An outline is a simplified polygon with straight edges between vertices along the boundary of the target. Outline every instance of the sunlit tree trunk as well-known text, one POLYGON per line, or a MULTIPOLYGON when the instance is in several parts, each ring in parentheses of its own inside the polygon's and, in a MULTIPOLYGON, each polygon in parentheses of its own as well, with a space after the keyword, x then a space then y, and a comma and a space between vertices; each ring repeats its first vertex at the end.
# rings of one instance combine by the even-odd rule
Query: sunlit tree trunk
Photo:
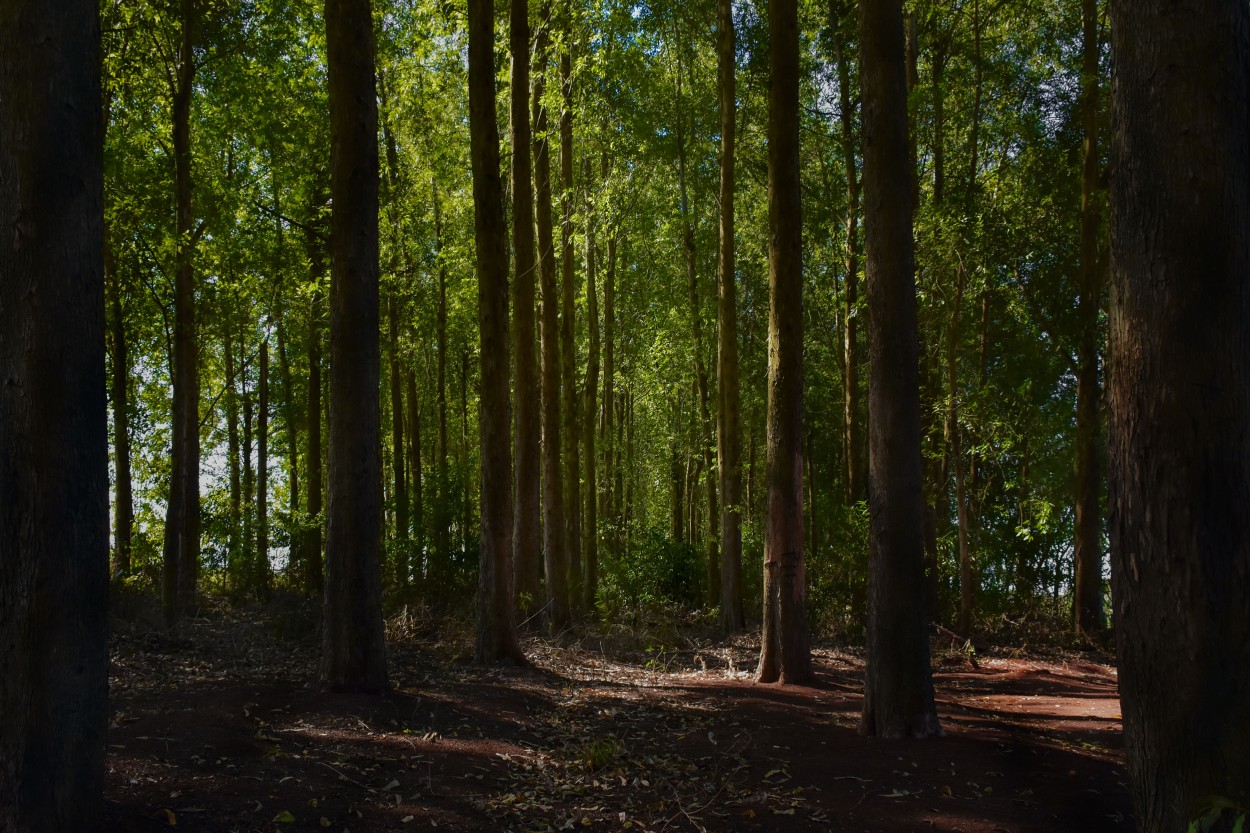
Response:
POLYGON ((799 102, 799 41, 797 0, 771 0, 768 12, 770 34, 768 148, 769 262, 770 292, 768 402, 768 496, 764 564, 764 616, 761 657, 756 677, 760 682, 806 684, 813 681, 805 598, 803 507, 802 267, 799 102))
POLYGON ((924 609, 922 460, 919 396, 918 337, 909 173, 902 0, 863 0, 859 13, 861 83, 863 94, 865 228, 869 341, 870 478, 873 484, 870 497, 869 609, 865 687, 861 732, 872 736, 921 738, 941 733, 935 710, 924 609))
MULTIPOLYGON (((1109 519, 1125 753, 1140 832, 1184 831, 1206 804, 1219 799, 1250 807, 1250 708, 1250 409, 1250 99, 1250 7, 1242 0, 1111 0, 1113 167, 1110 179, 1112 299, 1109 404, 1109 519)), ((1229 818, 1218 830, 1236 829, 1229 818)))
POLYGON ((373 23, 369 0, 325 0, 331 134, 333 211, 332 220, 330 443, 329 448, 329 504, 326 549, 326 585, 321 674, 323 684, 332 690, 380 693, 388 688, 381 605, 382 501, 379 320, 378 199, 379 183, 377 106, 375 89, 373 23))

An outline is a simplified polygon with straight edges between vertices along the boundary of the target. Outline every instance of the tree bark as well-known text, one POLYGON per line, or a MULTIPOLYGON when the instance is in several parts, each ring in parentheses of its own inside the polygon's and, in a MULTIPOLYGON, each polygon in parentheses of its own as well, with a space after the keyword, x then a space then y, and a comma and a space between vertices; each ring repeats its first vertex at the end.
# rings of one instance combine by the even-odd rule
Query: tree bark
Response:
POLYGON ((438 416, 438 441, 436 455, 437 459, 438 491, 435 507, 435 551, 430 568, 439 581, 449 578, 451 573, 451 511, 449 488, 446 371, 448 345, 447 332, 447 274, 446 265, 442 258, 443 233, 438 188, 435 182, 433 189, 433 210, 435 223, 436 253, 438 260, 438 294, 436 332, 437 342, 437 355, 436 392, 438 416))
POLYGON ((0 5, 0 214, 0 431, 0 733, 0 830, 27 833, 101 830, 103 822, 107 704, 107 625, 109 500, 105 343, 101 58, 98 4, 79 0, 56 3, 18 0, 0 5))
POLYGON ((174 625, 194 603, 198 576, 200 525, 199 502, 199 462, 200 456, 198 346, 196 328, 194 256, 195 239, 192 224, 192 199, 190 117, 195 74, 193 40, 196 17, 195 0, 180 0, 179 13, 181 32, 178 50, 173 106, 173 150, 175 174, 176 246, 174 364, 170 495, 167 507, 163 560, 163 607, 167 625, 174 625))
POLYGON ((269 360, 268 339, 261 341, 259 356, 257 449, 257 547, 255 567, 255 577, 258 589, 263 593, 268 593, 271 582, 269 559, 268 484, 269 392, 269 360))
POLYGON ((1080 292, 1078 304, 1080 331, 1078 346, 1074 548, 1075 576, 1074 624, 1078 633, 1097 638, 1104 630, 1100 498, 1101 485, 1100 466, 1101 450, 1098 317, 1102 302, 1103 274, 1099 253, 1100 206, 1098 131, 1100 53, 1097 0, 1082 0, 1082 89, 1078 106, 1083 135, 1082 186, 1080 229, 1080 292))
POLYGON ((935 708, 925 623, 923 555, 924 516, 919 395, 918 338, 908 158, 907 109, 902 8, 900 0, 864 0, 859 11, 860 60, 863 101, 865 222, 869 349, 870 469, 870 527, 869 610, 865 687, 861 732, 869 736, 921 738, 941 733, 935 708))
POLYGON ((532 178, 530 111, 530 32, 527 0, 512 0, 510 7, 511 90, 510 107, 512 162, 511 168, 514 265, 514 331, 516 407, 515 412, 515 503, 513 542, 513 569, 519 610, 528 619, 540 602, 540 415, 538 391, 539 382, 535 341, 535 261, 534 200, 532 178))
POLYGON ((111 295, 112 377, 111 381, 115 472, 116 479, 115 500, 114 547, 112 565, 112 574, 119 577, 129 574, 132 564, 132 537, 134 521, 131 456, 129 429, 129 355, 122 301, 122 287, 114 256, 106 240, 105 247, 105 275, 106 289, 111 295))
MULTIPOLYGON (((308 525, 304 553, 304 594, 319 600, 324 596, 324 563, 322 543, 323 477, 322 421, 321 324, 321 298, 319 292, 314 292, 310 302, 307 356, 309 369, 308 390, 308 434, 307 457, 308 474, 307 505, 308 525)), ((311 275, 319 279, 324 273, 324 262, 320 243, 310 240, 311 275)))
POLYGON ((238 555, 242 532, 242 476, 240 464, 239 399, 237 388, 239 371, 236 358, 236 348, 231 317, 227 311, 224 315, 223 339, 224 368, 226 385, 223 399, 226 413, 227 433, 227 449, 229 477, 229 501, 228 505, 229 527, 227 542, 227 574, 233 575, 234 560, 238 555))
POLYGON ((513 550, 511 427, 509 374, 508 281, 509 261, 496 110, 494 55, 494 16, 492 0, 470 0, 468 7, 470 126, 480 337, 480 460, 481 526, 475 662, 524 661, 516 634, 511 562, 513 550))
POLYGON ((541 289, 540 341, 541 349, 543 546, 547 604, 546 619, 550 631, 556 632, 564 627, 569 619, 567 538, 564 517, 565 507, 561 458, 559 299, 554 262, 552 204, 547 110, 542 101, 549 54, 551 10, 550 0, 543 1, 535 49, 535 70, 532 99, 533 113, 538 259, 541 289))
POLYGON ((581 588, 583 610, 590 615, 594 615, 598 584, 599 522, 598 511, 602 487, 598 474, 596 443, 600 362, 600 335, 597 278, 596 212, 591 192, 590 161, 588 157, 583 167, 586 195, 586 224, 585 247, 588 341, 588 354, 585 389, 585 409, 583 421, 583 439, 585 446, 585 466, 586 488, 585 566, 581 588))
POLYGON ((797 0, 771 0, 768 12, 770 36, 769 58, 768 181, 770 286, 767 467, 768 503, 764 564, 764 618, 761 657, 757 673, 758 681, 805 684, 814 681, 806 616, 803 541, 803 488, 802 273, 799 80, 799 41, 797 0))
POLYGON ((1110 495, 1109 510, 1120 690, 1128 768, 1141 833, 1184 830, 1213 796, 1250 807, 1250 709, 1250 513, 1250 249, 1250 16, 1243 0, 1113 2, 1111 6, 1113 73, 1113 172, 1110 178, 1112 294, 1109 420, 1110 495))
POLYGON ((562 104, 559 129, 560 136, 562 226, 561 231, 561 307, 560 330, 561 408, 564 421, 563 448, 566 543, 569 569, 570 605, 579 605, 582 599, 578 589, 582 579, 581 504, 578 413, 575 367, 576 353, 574 342, 575 308, 575 268, 573 238, 573 136, 571 58, 572 20, 566 7, 561 15, 564 19, 563 44, 560 57, 562 104))
POLYGON ((604 292, 604 368, 603 415, 601 430, 604 448, 604 473, 605 485, 601 509, 608 525, 607 545, 614 555, 620 552, 620 514, 617 510, 620 492, 618 487, 620 447, 614 422, 619 399, 615 387, 615 280, 617 245, 617 231, 613 226, 608 239, 608 264, 604 292))
POLYGON ((415 581, 419 581, 424 574, 425 528, 422 466, 422 450, 420 410, 414 371, 410 368, 404 373, 406 388, 407 404, 407 435, 409 439, 407 450, 408 454, 407 470, 410 476, 413 516, 413 544, 412 551, 414 558, 412 569, 415 581))
POLYGON ((332 224, 330 440, 329 449, 329 504, 326 549, 326 584, 321 673, 322 683, 331 690, 382 693, 388 688, 381 606, 382 495, 380 397, 378 206, 379 175, 377 110, 374 68, 373 20, 369 0, 325 0, 331 132, 333 213, 332 224))
POLYGON ((388 306, 388 324, 390 347, 389 365, 392 433, 392 470, 394 481, 395 511, 395 535, 399 544, 396 555, 395 576, 398 588, 408 586, 410 578, 410 550, 409 497, 407 488, 404 425, 403 380, 400 361, 398 300, 392 292, 388 306))
POLYGON ((742 508, 741 438, 735 249, 735 174, 736 106, 735 41, 732 0, 718 0, 717 26, 718 80, 721 136, 720 175, 720 205, 718 251, 718 322, 717 369, 718 397, 717 444, 719 483, 722 501, 719 521, 721 545, 720 628, 725 635, 745 628, 741 570, 742 536, 741 532, 742 508))

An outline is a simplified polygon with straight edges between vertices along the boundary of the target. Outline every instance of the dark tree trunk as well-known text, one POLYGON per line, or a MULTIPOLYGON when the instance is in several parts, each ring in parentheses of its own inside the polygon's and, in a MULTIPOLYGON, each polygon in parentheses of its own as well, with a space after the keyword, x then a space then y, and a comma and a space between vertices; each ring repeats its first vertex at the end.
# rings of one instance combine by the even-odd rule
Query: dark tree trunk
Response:
POLYGON ((509 373, 508 283, 509 261, 497 122, 494 59, 494 17, 492 0, 470 0, 468 9, 470 126, 480 337, 480 457, 481 526, 475 662, 484 663, 504 661, 525 662, 517 640, 511 563, 513 548, 511 429, 509 373))
POLYGON ((517 392, 515 415, 515 495, 513 567, 517 597, 523 614, 528 618, 539 604, 540 584, 540 419, 535 322, 535 255, 533 190, 531 169, 529 13, 527 0, 512 0, 510 8, 511 88, 510 103, 512 164, 513 245, 515 254, 514 285, 515 388, 517 392))
POLYGON ((192 50, 196 15, 195 0, 180 0, 181 40, 178 48, 173 111, 173 143, 177 245, 175 288, 175 312, 171 476, 164 541, 163 602, 166 624, 174 625, 194 603, 198 577, 200 524, 199 501, 199 386, 193 254, 195 240, 192 225, 192 198, 190 120, 195 70, 192 50))
POLYGON ((843 349, 844 436, 843 441, 845 464, 845 500, 849 505, 867 498, 867 469, 861 416, 859 371, 860 355, 858 328, 858 303, 860 184, 858 180, 853 126, 855 106, 851 90, 849 59, 847 53, 850 38, 843 33, 846 23, 839 0, 830 0, 830 25, 835 35, 840 108, 840 131, 846 180, 847 202, 845 264, 845 319, 843 349))
POLYGON ((736 116, 735 39, 731 0, 718 0, 717 28, 718 78, 721 137, 720 175, 720 206, 718 252, 718 328, 717 370, 718 394, 717 444, 719 481, 721 496, 720 531, 721 547, 720 626, 723 633, 730 634, 745 628, 741 570, 742 536, 741 532, 742 508, 741 439, 735 251, 735 170, 736 116))
POLYGON ((582 577, 579 436, 575 369, 576 355, 574 343, 575 303, 575 271, 573 237, 573 146, 571 56, 571 22, 565 9, 565 28, 560 60, 562 107, 560 120, 561 194, 562 216, 560 355, 561 383, 561 408, 564 421, 563 446, 566 546, 569 565, 569 600, 571 606, 579 605, 582 595, 577 591, 582 577))
POLYGON ((451 521, 448 462, 446 364, 448 346, 446 290, 447 278, 446 264, 442 259, 442 228, 439 195, 435 184, 433 198, 436 239, 436 250, 439 261, 438 279, 437 326, 437 366, 436 389, 438 416, 438 434, 437 457, 438 491, 435 507, 435 551, 430 570, 440 579, 449 578, 451 571, 451 551, 450 528, 451 521))
POLYGON ((423 557, 425 546, 425 530, 420 411, 414 372, 409 368, 405 373, 406 393, 408 405, 407 410, 408 459, 407 468, 410 476, 411 494, 413 513, 413 544, 412 551, 415 559, 413 564, 414 580, 419 580, 423 575, 423 557))
POLYGON ((294 388, 284 321, 280 318, 276 327, 278 347, 279 365, 283 394, 283 419, 285 424, 288 465, 288 506, 292 519, 298 516, 300 502, 300 485, 298 451, 298 425, 294 396, 294 388))
POLYGON ((382 496, 380 398, 378 219, 379 168, 372 15, 369 0, 325 0, 332 154, 331 363, 329 469, 329 504, 326 549, 326 582, 321 674, 323 684, 331 690, 382 693, 388 688, 381 604, 382 496))
POLYGON ((1110 195, 1112 296, 1109 419, 1110 482, 1109 521, 1126 757, 1141 833, 1184 830, 1212 796, 1250 807, 1250 708, 1250 479, 1250 112, 1250 9, 1244 1, 1112 0, 1111 11, 1114 145, 1110 195))
POLYGON ((254 589, 252 566, 255 550, 255 470, 253 464, 254 415, 252 393, 247 389, 246 368, 248 363, 244 362, 241 371, 243 388, 241 392, 242 404, 242 470, 241 531, 241 550, 237 572, 240 585, 248 589, 254 589))
POLYGON ((257 547, 255 567, 255 576, 258 588, 263 594, 270 590, 270 568, 268 556, 269 543, 268 492, 269 384, 269 360, 268 339, 261 341, 259 356, 257 447, 257 500, 256 505, 257 527, 257 547))
POLYGON ((924 516, 919 395, 918 340, 908 162, 907 107, 901 0, 864 0, 859 11, 861 85, 863 93, 865 224, 869 339, 870 480, 870 542, 869 609, 865 690, 861 730, 864 734, 890 738, 931 736, 941 732, 936 715, 925 624, 923 548, 924 516))
POLYGON ((771 41, 769 50, 768 189, 769 218, 770 334, 768 390, 768 503, 764 564, 764 618, 761 657, 756 678, 762 682, 805 684, 814 681, 806 616, 803 519, 802 244, 801 237, 799 71, 799 38, 796 0, 771 0, 768 13, 771 41))
POLYGON ((1083 39, 1082 92, 1079 102, 1079 113, 1083 134, 1082 189, 1080 229, 1080 273, 1077 411, 1077 442, 1074 546, 1075 574, 1075 627, 1079 633, 1096 637, 1104 630, 1100 502, 1101 470, 1100 385, 1098 375, 1098 317, 1102 301, 1103 273, 1099 255, 1099 233, 1101 222, 1098 137, 1099 81, 1098 0, 1082 0, 1083 39))
MULTIPOLYGON (((324 592, 324 561, 322 548, 323 472, 322 426, 321 319, 321 293, 314 293, 310 305, 308 344, 309 377, 308 384, 308 437, 307 456, 308 478, 307 512, 309 525, 304 552, 304 593, 316 599, 322 599, 324 592)), ((310 254, 312 261, 312 276, 319 277, 325 273, 320 244, 310 242, 310 254)))
POLYGON ((226 412, 229 480, 229 530, 227 542, 227 574, 233 576, 233 568, 240 549, 242 529, 242 477, 240 461, 239 410, 238 381, 239 369, 237 364, 233 322, 228 312, 224 314, 223 341, 224 367, 226 386, 223 399, 226 412))
POLYGON ((16 0, 0 7, 0 221, 0 448, 0 830, 25 833, 101 830, 104 818, 109 496, 106 400, 101 63, 98 4, 81 0, 53 3, 16 0))
POLYGON ((565 508, 560 433, 559 296, 554 263, 552 206, 547 110, 542 101, 549 53, 551 12, 549 0, 545 0, 540 15, 542 22, 536 39, 534 84, 532 94, 535 166, 537 239, 541 297, 540 336, 541 348, 543 545, 547 604, 546 617, 549 630, 556 633, 567 624, 569 618, 567 541, 564 516, 565 508))
POLYGON ((618 485, 620 448, 614 423, 619 398, 615 390, 615 281, 617 240, 615 227, 608 238, 608 263, 604 293, 604 368, 603 413, 601 428, 604 450, 604 462, 603 469, 605 484, 600 513, 606 518, 609 532, 607 536, 608 547, 614 555, 620 552, 620 514, 617 508, 620 492, 618 485))
POLYGON ((596 439, 598 408, 598 391, 600 364, 600 336, 597 279, 596 221, 595 206, 591 198, 590 163, 588 158, 583 167, 586 192, 586 230, 585 247, 588 338, 588 355, 585 390, 585 409, 583 423, 586 487, 585 566, 581 588, 583 610, 593 616, 598 589, 599 507, 601 488, 597 467, 596 439))
POLYGON ((106 290, 111 293, 112 378, 111 383, 114 436, 114 461, 116 474, 114 540, 112 571, 114 576, 124 576, 131 571, 132 539, 134 520, 130 437, 129 432, 129 357, 123 306, 121 281, 112 252, 106 241, 105 252, 106 290))

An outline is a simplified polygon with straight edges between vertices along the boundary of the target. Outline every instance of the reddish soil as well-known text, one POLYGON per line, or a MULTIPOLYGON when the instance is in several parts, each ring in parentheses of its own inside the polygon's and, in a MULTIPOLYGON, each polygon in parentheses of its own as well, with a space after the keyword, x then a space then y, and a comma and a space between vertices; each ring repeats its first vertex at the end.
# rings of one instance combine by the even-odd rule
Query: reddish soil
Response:
POLYGON ((481 669, 454 658, 447 647, 465 640, 391 640, 392 693, 385 697, 331 695, 316 689, 316 640, 279 641, 261 621, 189 624, 176 638, 130 632, 115 636, 108 780, 109 830, 372 833, 434 829, 453 831, 945 831, 971 833, 1134 830, 1123 770, 1115 670, 1085 655, 984 656, 976 669, 957 656, 938 660, 937 687, 945 738, 907 742, 864 739, 857 734, 863 660, 854 650, 818 649, 815 688, 757 686, 747 676, 756 648, 748 639, 679 651, 608 651, 588 638, 577 647, 530 640, 531 669, 481 669))

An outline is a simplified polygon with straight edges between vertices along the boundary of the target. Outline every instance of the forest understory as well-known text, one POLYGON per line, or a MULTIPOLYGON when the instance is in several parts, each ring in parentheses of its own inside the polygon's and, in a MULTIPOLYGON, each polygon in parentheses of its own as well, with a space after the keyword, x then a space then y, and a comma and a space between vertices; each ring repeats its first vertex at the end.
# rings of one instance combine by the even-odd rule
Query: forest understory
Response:
POLYGON ((408 608, 387 621, 392 693, 382 697, 324 693, 317 680, 319 645, 314 611, 294 604, 280 612, 207 611, 170 633, 139 616, 112 622, 107 783, 108 831, 322 831, 369 833, 433 829, 452 831, 943 831, 971 833, 1134 830, 1124 768, 1116 671, 1107 655, 1092 651, 988 647, 975 656, 934 642, 935 685, 945 740, 884 742, 859 736, 864 654, 860 646, 817 643, 815 687, 761 685, 751 681, 759 649, 758 634, 717 641, 697 620, 676 623, 649 618, 552 640, 531 635, 523 641, 530 668, 487 668, 471 665, 473 630, 467 618, 434 617, 424 608, 408 608))

